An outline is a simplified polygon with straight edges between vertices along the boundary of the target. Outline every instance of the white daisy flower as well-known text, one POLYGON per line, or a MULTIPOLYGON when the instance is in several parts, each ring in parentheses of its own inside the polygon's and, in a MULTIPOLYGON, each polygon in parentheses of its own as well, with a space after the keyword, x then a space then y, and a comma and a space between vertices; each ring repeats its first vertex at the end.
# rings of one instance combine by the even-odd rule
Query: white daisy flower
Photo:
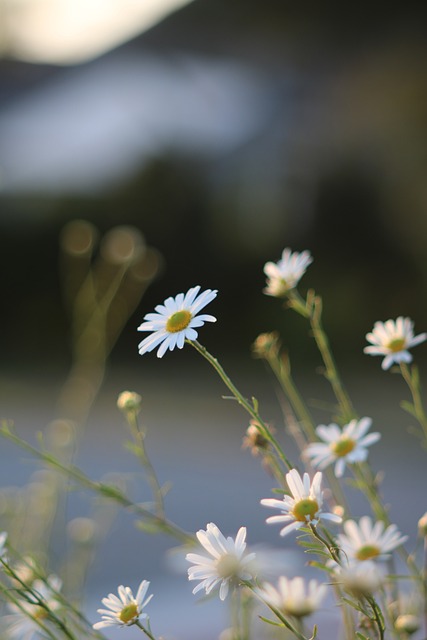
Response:
POLYGON ((216 318, 208 314, 196 315, 217 296, 217 290, 206 290, 199 295, 200 286, 194 286, 186 294, 181 293, 176 296, 167 298, 162 305, 157 305, 154 310, 158 313, 150 313, 143 317, 145 321, 138 327, 138 331, 149 331, 153 333, 139 343, 139 351, 141 355, 154 349, 159 346, 157 357, 162 357, 168 349, 172 351, 175 347, 182 349, 186 340, 196 340, 198 334, 196 330, 206 322, 215 322, 216 318))
POLYGON ((109 609, 98 609, 98 613, 101 614, 102 620, 92 625, 94 629, 99 629, 111 626, 117 626, 121 627, 130 626, 149 616, 142 611, 151 599, 152 595, 147 598, 145 598, 150 582, 143 580, 139 586, 136 596, 134 596, 130 587, 125 587, 121 585, 118 588, 118 597, 114 594, 110 593, 108 597, 103 598, 102 603, 109 609))
POLYGON ((27 599, 22 598, 19 603, 8 603, 8 608, 11 613, 10 615, 5 615, 3 619, 7 629, 8 635, 11 639, 24 640, 30 640, 41 632, 41 628, 39 622, 43 624, 49 624, 49 611, 55 612, 62 607, 57 597, 57 593, 61 590, 62 582, 56 575, 51 575, 46 580, 36 579, 31 586, 31 591, 26 592, 27 599), (45 606, 40 606, 39 601, 42 601, 45 606), (37 598, 34 597, 33 593, 37 594, 37 598))
POLYGON ((333 423, 328 426, 320 425, 316 428, 316 433, 323 442, 309 444, 304 451, 304 455, 310 458, 313 466, 322 470, 331 464, 335 462, 335 473, 336 477, 342 477, 345 469, 346 463, 364 462, 368 456, 368 447, 376 442, 381 438, 381 434, 377 432, 366 435, 373 421, 370 418, 366 417, 359 420, 354 419, 344 426, 341 431, 339 426, 333 423))
POLYGON ((345 533, 337 534, 338 544, 341 550, 341 554, 348 562, 357 561, 363 561, 376 559, 381 560, 387 559, 390 552, 402 544, 407 540, 407 536, 402 536, 395 525, 391 524, 386 529, 384 522, 378 521, 374 524, 369 516, 364 516, 359 521, 359 525, 353 520, 348 520, 344 522, 343 526, 345 533))
MULTIPOLYGON (((7 554, 6 543, 8 535, 7 532, 1 532, 0 535, 0 558, 5 562, 7 562, 7 554)), ((2 566, 1 564, 0 567, 2 566)))
POLYGON ((209 555, 201 555, 194 553, 187 553, 186 559, 195 565, 188 568, 188 579, 201 581, 193 590, 193 595, 204 588, 207 595, 219 584, 219 596, 222 601, 227 597, 230 586, 238 584, 240 580, 247 580, 251 579, 250 563, 256 558, 254 553, 246 554, 246 528, 241 526, 234 541, 232 537, 226 538, 215 524, 209 522, 205 531, 200 529, 196 534, 199 541, 209 555))
POLYGON ((336 565, 333 576, 335 582, 342 585, 344 589, 358 596, 370 595, 380 589, 384 581, 384 577, 377 564, 371 560, 359 562, 350 562, 344 561, 342 566, 336 565))
POLYGON ((315 580, 310 580, 307 585, 301 576, 291 579, 281 576, 278 581, 278 589, 274 588, 271 584, 267 583, 258 592, 262 599, 267 603, 287 615, 300 618, 310 615, 318 609, 326 594, 327 588, 325 584, 320 584, 315 580))
POLYGON ((284 536, 291 532, 309 524, 317 525, 318 521, 322 519, 328 520, 339 523, 343 520, 341 517, 335 514, 322 512, 323 496, 323 491, 321 490, 322 472, 316 472, 311 483, 309 475, 305 472, 302 478, 296 469, 293 469, 286 474, 286 480, 293 497, 285 495, 283 500, 273 499, 264 499, 260 501, 262 505, 282 511, 282 515, 271 516, 265 521, 268 523, 289 523, 280 531, 280 535, 284 536))
POLYGON ((408 363, 412 361, 412 356, 407 349, 414 347, 427 339, 427 332, 414 337, 413 327, 413 323, 410 319, 399 316, 395 321, 390 319, 385 322, 376 322, 372 331, 366 335, 366 339, 372 344, 364 348, 364 353, 372 355, 378 355, 385 356, 381 366, 385 370, 389 369, 392 364, 403 362, 408 363))
POLYGON ((293 252, 287 247, 282 253, 282 257, 277 263, 271 262, 267 262, 264 267, 264 272, 267 277, 267 286, 263 291, 265 294, 278 297, 282 297, 290 290, 297 286, 298 282, 304 274, 307 267, 311 264, 313 260, 309 251, 304 251, 301 253, 293 252))

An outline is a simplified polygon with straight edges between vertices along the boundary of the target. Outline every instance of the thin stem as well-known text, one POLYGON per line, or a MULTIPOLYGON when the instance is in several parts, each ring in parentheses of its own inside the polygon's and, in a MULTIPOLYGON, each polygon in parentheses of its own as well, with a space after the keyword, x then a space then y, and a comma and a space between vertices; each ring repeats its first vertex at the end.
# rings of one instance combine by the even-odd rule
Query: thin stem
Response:
POLYGON ((251 589, 255 596, 269 608, 283 624, 289 631, 295 635, 298 640, 307 640, 305 636, 301 634, 295 626, 275 607, 263 598, 261 594, 257 591, 251 583, 247 581, 242 581, 242 584, 244 584, 251 589))
MULTIPOLYGON (((310 415, 292 377, 290 361, 287 355, 280 356, 276 351, 271 350, 264 356, 281 386, 292 407, 301 426, 307 441, 317 441, 317 436, 313 420, 310 415)), ((334 474, 330 469, 326 469, 325 472, 331 489, 335 504, 341 506, 348 515, 349 508, 344 494, 339 483, 334 474)), ((294 438, 303 454, 304 448, 302 442, 298 442, 298 438, 294 434, 294 438)))
POLYGON ((341 560, 340 560, 338 552, 335 547, 326 540, 319 532, 316 526, 309 522, 309 527, 314 537, 322 543, 329 553, 332 559, 339 565, 341 564, 341 560))
MULTIPOLYGON (((386 526, 390 526, 391 522, 387 511, 382 502, 376 487, 376 482, 369 463, 366 462, 362 463, 356 463, 351 466, 353 473, 359 484, 361 490, 367 498, 369 503, 376 518, 383 521, 386 526)), ((413 558, 407 551, 403 545, 400 545, 398 549, 399 553, 406 563, 408 567, 412 572, 413 576, 418 580, 422 579, 418 568, 413 558)))
POLYGON ((315 427, 313 420, 305 406, 304 402, 291 376, 291 368, 288 356, 285 355, 274 357, 269 353, 266 359, 292 406, 308 441, 316 438, 315 427))
POLYGON ((216 358, 211 355, 204 346, 197 341, 186 341, 191 345, 210 363, 241 406, 246 410, 257 423, 261 433, 272 445, 283 464, 291 471, 294 467, 283 452, 279 444, 276 440, 274 436, 253 405, 248 402, 238 390, 232 382, 216 358))
POLYGON ((153 466, 147 454, 144 441, 145 435, 139 425, 137 415, 137 411, 131 410, 126 413, 127 420, 132 432, 136 445, 135 453, 139 459, 146 472, 148 481, 151 487, 155 503, 157 515, 164 518, 165 516, 163 493, 153 466))
POLYGON ((366 597, 366 598, 372 610, 374 617, 373 619, 377 627, 380 640, 384 640, 384 630, 385 632, 384 618, 381 610, 378 604, 373 596, 366 597))
POLYGON ((80 485, 90 490, 107 497, 115 502, 128 509, 136 515, 147 521, 152 525, 157 526, 161 531, 170 535, 185 544, 194 544, 194 536, 187 533, 165 517, 158 516, 138 504, 135 504, 126 494, 116 487, 93 481, 77 467, 64 465, 50 454, 39 450, 29 444, 11 432, 8 424, 4 422, 0 430, 0 434, 21 448, 27 451, 50 466, 56 469, 66 476, 72 478, 80 485))
POLYGON ((424 623, 425 635, 427 638, 427 536, 424 536, 424 544, 423 555, 424 553, 423 562, 423 607, 424 623))
POLYGON ((148 629, 142 625, 142 624, 139 620, 135 622, 135 626, 136 626, 142 630, 147 636, 151 640, 156 640, 156 639, 148 629))
POLYGON ((417 367, 413 366, 411 371, 405 362, 400 364, 400 369, 402 376, 407 384, 411 393, 413 401, 413 412, 411 411, 412 415, 416 418, 423 430, 424 434, 427 440, 427 416, 422 402, 419 385, 419 376, 417 367))
POLYGON ((350 399, 341 381, 330 346, 328 338, 323 328, 322 321, 322 299, 318 296, 314 296, 313 292, 308 292, 307 301, 303 300, 296 290, 291 290, 288 295, 290 306, 310 321, 313 336, 323 360, 325 367, 325 376, 330 383, 341 410, 342 418, 343 422, 346 423, 353 419, 356 415, 350 399))
MULTIPOLYGON (((3 566, 7 567, 8 573, 24 588, 20 592, 22 597, 27 603, 33 607, 38 607, 46 612, 46 617, 54 623, 61 630, 65 637, 71 640, 76 640, 75 636, 67 627, 63 621, 49 608, 48 604, 40 595, 37 591, 22 581, 10 565, 0 559, 3 566)), ((33 616, 30 611, 24 607, 18 599, 11 596, 11 591, 4 589, 3 593, 7 593, 8 598, 26 615, 45 631, 51 638, 56 638, 45 625, 34 609, 33 616)))

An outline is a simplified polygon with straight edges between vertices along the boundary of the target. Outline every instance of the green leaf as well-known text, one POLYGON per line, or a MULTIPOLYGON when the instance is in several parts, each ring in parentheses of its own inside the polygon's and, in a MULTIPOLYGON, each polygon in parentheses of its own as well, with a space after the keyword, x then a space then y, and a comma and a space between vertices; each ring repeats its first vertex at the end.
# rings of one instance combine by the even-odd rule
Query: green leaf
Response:
POLYGON ((315 640, 315 639, 317 636, 317 632, 318 628, 317 625, 314 625, 313 630, 312 636, 308 639, 311 640, 315 640))
POLYGON ((303 552, 306 553, 314 553, 327 558, 330 559, 330 554, 322 550, 314 549, 307 549, 303 552))
POLYGON ((139 520, 135 522, 135 526, 139 529, 145 533, 152 534, 156 534, 160 532, 161 532, 161 528, 158 524, 146 522, 146 521, 139 520))
POLYGON ((357 611, 368 617, 369 617, 364 609, 357 603, 347 598, 343 597, 342 596, 342 600, 347 604, 357 611))
POLYGON ((400 406, 401 408, 411 415, 417 418, 417 414, 415 406, 410 402, 408 401, 401 401, 400 406))
POLYGON ((356 637, 360 640, 371 640, 368 637, 359 632, 356 632, 356 637))
POLYGON ((322 563, 315 561, 311 561, 307 564, 309 564, 309 566, 314 567, 327 572, 327 573, 331 574, 333 573, 333 569, 332 568, 322 564, 322 563))
POLYGON ((259 619, 273 626, 284 628, 286 626, 282 623, 278 623, 262 616, 259 616, 259 619))

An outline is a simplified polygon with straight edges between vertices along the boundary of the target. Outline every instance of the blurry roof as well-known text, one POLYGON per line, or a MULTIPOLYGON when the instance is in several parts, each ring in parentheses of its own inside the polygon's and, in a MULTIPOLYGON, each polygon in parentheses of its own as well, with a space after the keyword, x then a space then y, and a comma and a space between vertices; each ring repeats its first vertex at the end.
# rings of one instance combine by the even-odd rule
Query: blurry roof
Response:
POLYGON ((14 98, 5 102, 0 110, 0 177, 3 190, 41 189, 54 190, 93 190, 120 179, 151 156, 170 150, 207 156, 228 151, 252 135, 265 119, 265 109, 268 102, 267 86, 261 77, 234 61, 192 56, 177 52, 172 55, 156 55, 152 53, 131 51, 124 48, 86 65, 54 72, 25 91, 17 91, 14 98))

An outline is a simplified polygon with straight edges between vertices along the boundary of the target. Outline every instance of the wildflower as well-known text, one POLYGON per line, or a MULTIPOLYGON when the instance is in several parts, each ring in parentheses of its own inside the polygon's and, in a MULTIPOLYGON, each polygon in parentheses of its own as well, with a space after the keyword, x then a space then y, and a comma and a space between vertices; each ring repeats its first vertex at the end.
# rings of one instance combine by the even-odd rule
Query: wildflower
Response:
POLYGON ((279 532, 282 537, 293 531, 309 524, 317 525, 319 519, 324 519, 339 523, 343 520, 339 515, 330 513, 323 513, 321 509, 323 502, 323 491, 321 490, 322 472, 317 472, 314 476, 311 484, 309 476, 306 472, 302 478, 296 469, 293 469, 286 474, 286 480, 293 497, 285 495, 283 500, 271 499, 265 499, 261 500, 261 504, 265 506, 274 508, 282 511, 282 515, 271 516, 265 521, 268 523, 275 523, 290 522, 279 532))
POLYGON ((40 568, 37 564, 35 560, 30 556, 24 556, 22 560, 13 566, 13 572, 14 576, 10 576, 13 582, 20 588, 22 588, 22 582, 26 585, 31 587, 34 582, 40 574, 40 568))
POLYGON ((326 594, 327 586, 319 584, 316 580, 312 580, 306 585, 302 577, 296 577, 291 579, 281 576, 278 581, 278 587, 277 589, 268 583, 264 584, 259 593, 266 603, 278 609, 286 615, 301 618, 309 615, 316 611, 326 594))
POLYGON ((143 609, 151 599, 152 595, 144 600, 150 583, 144 579, 139 586, 136 596, 134 596, 130 587, 118 586, 118 597, 114 594, 110 593, 108 597, 103 598, 102 603, 109 609, 97 609, 103 620, 92 625, 94 629, 99 629, 111 626, 120 626, 118 627, 130 626, 137 623, 142 619, 148 618, 147 614, 142 612, 143 609))
POLYGON ((385 322, 376 322, 372 332, 367 334, 366 339, 372 344, 364 348, 364 353, 372 355, 378 355, 385 356, 381 366, 385 370, 389 369, 392 364, 403 362, 408 363, 412 361, 412 356, 407 349, 414 347, 427 339, 427 332, 414 337, 413 327, 413 323, 410 319, 399 316, 395 321, 390 319, 385 322))
POLYGON ((0 559, 5 562, 7 562, 7 556, 6 543, 8 535, 7 532, 1 532, 0 535, 0 559))
MULTIPOLYGON (((260 452, 266 452, 269 447, 269 443, 267 439, 260 433, 259 426, 256 420, 251 419, 244 438, 243 437, 242 448, 250 448, 252 455, 256 456, 260 454, 260 452)), ((271 432, 272 430, 271 426, 270 428, 271 432)))
POLYGON ((186 340, 196 340, 198 335, 196 328, 201 327, 206 322, 215 322, 216 318, 208 314, 197 315, 199 311, 216 297, 218 291, 207 289, 199 295, 200 286, 196 286, 188 290, 186 294, 180 293, 175 298, 171 297, 167 298, 162 305, 157 305, 154 310, 158 313, 150 313, 143 317, 145 321, 138 327, 138 331, 149 331, 154 332, 139 343, 139 351, 141 355, 154 349, 159 346, 157 357, 162 357, 168 349, 172 351, 175 347, 182 349, 186 340))
POLYGON ((8 609, 13 613, 4 616, 4 620, 8 633, 8 638, 20 640, 30 640, 41 630, 41 625, 45 625, 49 620, 49 612, 55 612, 62 606, 57 597, 57 594, 62 586, 62 582, 56 575, 51 575, 46 580, 36 579, 32 584, 30 590, 24 592, 24 596, 17 603, 8 603, 8 609))
POLYGON ((368 455, 367 447, 380 440, 381 434, 377 432, 366 435, 372 423, 370 418, 365 417, 360 420, 353 419, 341 429, 337 425, 332 423, 328 426, 320 425, 316 428, 316 433, 324 443, 312 443, 308 445, 304 453, 310 458, 314 468, 324 469, 335 461, 335 473, 336 477, 341 477, 345 469, 346 463, 362 462, 366 460, 368 455))
POLYGON ((227 597, 230 585, 236 585, 241 580, 247 580, 251 578, 251 574, 249 570, 249 565, 255 558, 255 553, 245 554, 246 544, 246 527, 241 527, 238 531, 235 540, 231 537, 226 538, 215 524, 209 522, 205 531, 200 529, 196 534, 200 543, 208 553, 208 556, 191 553, 186 554, 186 559, 195 565, 188 568, 188 580, 200 580, 199 584, 193 589, 193 595, 204 588, 208 595, 216 586, 220 585, 219 596, 222 601, 227 597))
POLYGON ((360 520, 358 525, 354 520, 348 520, 344 522, 343 526, 345 534, 338 534, 338 544, 343 554, 349 562, 354 560, 361 561, 377 559, 378 560, 386 560, 390 552, 406 541, 407 536, 402 536, 395 525, 391 524, 386 529, 383 521, 378 521, 374 524, 369 516, 363 516, 360 520))
POLYGON ((411 614, 403 614, 398 616, 395 622, 395 628, 398 632, 407 634, 411 635, 420 629, 421 623, 420 619, 418 616, 411 614))
POLYGON ((267 332, 259 335, 255 340, 252 346, 252 350, 255 357, 268 359, 270 357, 277 357, 279 353, 280 349, 280 341, 278 332, 267 332))
POLYGON ((282 253, 282 257, 277 263, 271 262, 267 262, 264 267, 264 272, 267 277, 267 286, 263 291, 265 294, 277 297, 282 297, 290 290, 296 287, 299 281, 304 274, 307 268, 312 262, 312 258, 309 251, 304 251, 301 253, 293 252, 287 247, 282 253))
POLYGON ((141 407, 142 399, 140 395, 135 392, 124 391, 119 394, 117 401, 117 408, 125 413, 129 411, 135 412, 139 412, 141 407))
POLYGON ((336 565, 333 575, 336 582, 342 585, 345 590, 357 597, 361 597, 369 595, 380 589, 383 583, 383 576, 377 564, 370 560, 359 562, 349 562, 345 559, 342 566, 336 565))
POLYGON ((389 604, 389 613, 391 618, 394 622, 394 626, 397 631, 406 635, 411 635, 418 631, 421 626, 421 622, 424 606, 423 599, 421 593, 417 591, 412 590, 404 593, 400 592, 397 599, 389 604))
POLYGON ((427 537, 427 512, 419 519, 418 524, 418 532, 420 537, 427 537))

